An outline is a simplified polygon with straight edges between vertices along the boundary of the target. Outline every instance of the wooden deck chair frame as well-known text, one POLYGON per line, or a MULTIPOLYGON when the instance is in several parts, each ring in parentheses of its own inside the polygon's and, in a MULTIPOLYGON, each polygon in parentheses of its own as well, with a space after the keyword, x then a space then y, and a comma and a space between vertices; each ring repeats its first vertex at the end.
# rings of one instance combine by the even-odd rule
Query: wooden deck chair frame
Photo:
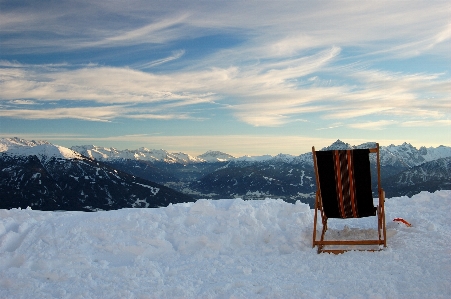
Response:
MULTIPOLYGON (((378 193, 379 200, 378 205, 376 208, 376 213, 378 225, 378 239, 366 240, 325 240, 325 236, 327 229, 327 222, 328 218, 324 212, 318 171, 317 158, 317 151, 315 151, 315 147, 312 147, 313 160, 316 178, 317 192, 316 190, 315 208, 313 234, 313 248, 318 245, 318 253, 325 252, 333 253, 337 254, 345 252, 345 251, 354 250, 352 247, 356 245, 370 245, 374 248, 377 244, 380 251, 381 246, 387 247, 386 238, 385 211, 384 206, 385 194, 381 186, 380 163, 379 144, 376 142, 376 148, 369 148, 369 155, 374 152, 377 156, 377 171, 378 193), (322 232, 319 240, 316 240, 317 236, 317 223, 318 213, 319 211, 322 219, 322 232), (341 248, 346 245, 346 249, 324 249, 328 245, 332 245, 341 248)), ((364 250, 375 251, 375 249, 357 249, 360 250, 364 250)))

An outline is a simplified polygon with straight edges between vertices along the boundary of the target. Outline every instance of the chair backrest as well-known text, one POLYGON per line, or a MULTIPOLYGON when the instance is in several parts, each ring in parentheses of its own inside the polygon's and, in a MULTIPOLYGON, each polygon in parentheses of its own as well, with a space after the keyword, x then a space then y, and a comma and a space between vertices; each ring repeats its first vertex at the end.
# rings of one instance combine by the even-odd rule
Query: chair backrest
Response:
POLYGON ((375 206, 374 208, 371 184, 371 175, 369 155, 371 149, 355 149, 353 150, 343 150, 313 151, 313 157, 315 161, 315 169, 317 178, 318 190, 319 188, 324 213, 329 218, 357 218, 377 215, 375 206))

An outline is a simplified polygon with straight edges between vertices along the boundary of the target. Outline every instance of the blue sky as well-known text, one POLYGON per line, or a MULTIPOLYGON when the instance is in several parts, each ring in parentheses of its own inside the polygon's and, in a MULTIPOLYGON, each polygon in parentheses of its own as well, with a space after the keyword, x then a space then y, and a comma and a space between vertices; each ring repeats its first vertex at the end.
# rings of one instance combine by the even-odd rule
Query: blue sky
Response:
POLYGON ((383 145, 409 143, 418 146, 451 145, 451 5, 449 1, 152 1, 0 1, 0 136, 42 139, 64 146, 88 144, 123 149, 152 148, 197 155, 209 150, 220 150, 236 156, 286 153, 298 155, 329 144, 338 139, 353 144, 376 141, 383 145))

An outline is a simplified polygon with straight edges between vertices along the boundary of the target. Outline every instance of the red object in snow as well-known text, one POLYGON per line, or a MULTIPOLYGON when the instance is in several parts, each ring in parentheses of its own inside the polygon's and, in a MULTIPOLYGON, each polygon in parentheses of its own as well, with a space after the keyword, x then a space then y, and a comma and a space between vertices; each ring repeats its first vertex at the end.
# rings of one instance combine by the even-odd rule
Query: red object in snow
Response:
POLYGON ((405 224, 406 226, 411 227, 412 225, 408 222, 402 218, 396 218, 392 220, 394 221, 401 222, 405 224))

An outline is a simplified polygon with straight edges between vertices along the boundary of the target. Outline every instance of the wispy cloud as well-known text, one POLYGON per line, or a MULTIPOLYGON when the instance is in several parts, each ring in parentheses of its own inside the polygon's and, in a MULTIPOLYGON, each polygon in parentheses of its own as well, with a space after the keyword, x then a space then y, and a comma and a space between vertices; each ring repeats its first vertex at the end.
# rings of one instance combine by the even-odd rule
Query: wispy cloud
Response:
POLYGON ((401 125, 405 127, 436 127, 434 126, 443 127, 451 127, 451 119, 443 119, 441 120, 423 120, 407 121, 402 123, 401 125))
MULTIPOLYGON (((361 130, 373 135, 392 127, 409 128, 418 126, 443 128, 449 124, 451 105, 451 80, 448 68, 451 42, 450 5, 445 1, 362 1, 358 3, 329 1, 314 2, 298 1, 256 3, 251 1, 223 1, 212 3, 193 1, 163 1, 157 3, 139 0, 130 0, 126 2, 99 2, 73 1, 65 2, 31 1, 26 3, 2 2, 0 12, 0 117, 20 119, 75 119, 99 122, 110 122, 142 120, 185 120, 205 121, 230 119, 236 127, 262 132, 261 128, 271 127, 268 131, 275 132, 296 127, 300 119, 307 131, 325 134, 361 130)), ((222 130, 222 124, 216 122, 214 130, 222 130)))
POLYGON ((47 119, 45 120, 54 119, 78 119, 92 121, 98 121, 107 122, 118 116, 123 109, 119 106, 106 106, 95 109, 91 107, 63 108, 45 109, 2 109, 0 112, 0 116, 5 117, 10 117, 22 119, 47 119))
POLYGON ((171 56, 170 56, 160 59, 146 63, 139 65, 138 65, 134 68, 139 69, 146 69, 151 68, 155 66, 159 65, 178 59, 184 55, 185 51, 183 50, 179 50, 177 51, 173 51, 171 56))
MULTIPOLYGON (((119 117, 163 119, 179 119, 199 118, 191 116, 188 107, 205 104, 212 105, 219 103, 228 110, 239 120, 255 126, 280 126, 312 113, 318 113, 321 117, 329 119, 349 119, 370 116, 400 116, 414 118, 422 117, 443 118, 451 107, 448 98, 451 80, 440 74, 406 74, 375 70, 349 68, 346 73, 341 66, 336 67, 332 64, 339 56, 341 49, 334 47, 312 55, 262 63, 255 66, 235 66, 227 68, 214 68, 195 71, 176 71, 169 75, 145 72, 128 68, 94 66, 78 68, 74 70, 55 66, 49 71, 47 67, 31 66, 14 67, 14 63, 3 62, 4 67, 0 68, 0 95, 2 99, 16 102, 31 99, 35 102, 69 100, 79 103, 80 109, 93 103, 104 105, 151 105, 147 107, 141 107, 131 114, 130 109, 115 109, 113 113, 106 114, 101 117, 87 117, 83 119, 113 119, 119 117), (321 80, 321 76, 332 76, 333 80, 339 82, 326 86, 317 86, 314 82, 321 80), (336 80, 340 77, 358 84, 358 88, 348 83, 343 84, 336 80)), ((29 118, 32 112, 37 110, 15 111, 3 112, 3 116, 29 118)), ((61 117, 68 114, 59 109, 61 117)), ((175 57, 183 55, 180 51, 175 57)), ((365 127, 361 121, 360 128, 365 127)))
POLYGON ((392 120, 377 120, 379 121, 365 122, 361 123, 357 123, 349 124, 348 126, 352 128, 362 129, 369 130, 381 130, 388 126, 397 124, 397 122, 392 120))
POLYGON ((8 102, 8 104, 21 105, 33 105, 37 102, 30 100, 16 99, 18 100, 12 100, 8 102))
POLYGON ((233 32, 252 36, 251 44, 260 49, 260 56, 264 51, 270 56, 290 56, 306 49, 326 47, 333 45, 345 46, 356 45, 377 50, 390 49, 396 53, 404 52, 416 55, 414 51, 423 42, 423 50, 431 50, 437 45, 449 40, 449 16, 451 9, 446 1, 423 2, 417 1, 408 4, 397 1, 368 1, 357 4, 352 2, 338 3, 334 1, 324 1, 320 3, 292 2, 283 4, 266 2, 264 6, 243 2, 218 2, 213 5, 194 2, 166 1, 156 4, 143 1, 130 1, 125 5, 121 3, 90 3, 73 1, 57 3, 37 2, 30 7, 18 9, 13 5, 4 5, 0 13, 2 31, 10 34, 2 42, 6 50, 33 51, 77 48, 84 47, 107 47, 148 43, 158 44, 170 42, 185 37, 205 36, 214 32, 233 32), (48 34, 33 38, 29 32, 37 33, 42 32, 48 34), (23 35, 11 35, 10 33, 23 33, 23 35), (400 49, 396 44, 403 45, 400 49))
POLYGON ((122 32, 115 30, 111 36, 105 37, 95 41, 73 44, 76 48, 83 47, 108 47, 122 45, 128 45, 132 44, 136 45, 148 43, 151 44, 159 44, 173 40, 182 36, 182 30, 174 29, 174 26, 181 25, 185 22, 188 16, 187 14, 181 14, 183 15, 172 17, 168 17, 151 23, 138 28, 129 30, 122 32))
POLYGON ((201 118, 193 116, 187 113, 180 112, 160 111, 163 109, 153 108, 139 107, 119 105, 109 106, 91 106, 84 107, 58 108, 46 108, 38 107, 34 109, 20 109, 7 107, 7 109, 0 110, 0 117, 7 117, 19 119, 38 120, 74 119, 101 122, 110 122, 119 118, 140 119, 170 120, 179 119, 201 120, 201 118))

